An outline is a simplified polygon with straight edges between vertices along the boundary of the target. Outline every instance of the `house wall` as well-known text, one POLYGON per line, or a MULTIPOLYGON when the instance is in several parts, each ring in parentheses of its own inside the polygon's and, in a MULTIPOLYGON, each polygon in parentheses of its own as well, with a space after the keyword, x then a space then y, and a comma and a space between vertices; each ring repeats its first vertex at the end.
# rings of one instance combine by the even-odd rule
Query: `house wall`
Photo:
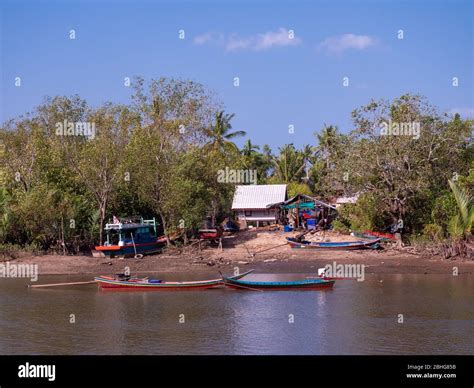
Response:
POLYGON ((249 223, 255 223, 259 222, 260 225, 265 222, 274 223, 277 219, 277 213, 275 210, 261 209, 238 209, 240 210, 235 210, 236 216, 239 221, 244 221, 248 224, 249 223))

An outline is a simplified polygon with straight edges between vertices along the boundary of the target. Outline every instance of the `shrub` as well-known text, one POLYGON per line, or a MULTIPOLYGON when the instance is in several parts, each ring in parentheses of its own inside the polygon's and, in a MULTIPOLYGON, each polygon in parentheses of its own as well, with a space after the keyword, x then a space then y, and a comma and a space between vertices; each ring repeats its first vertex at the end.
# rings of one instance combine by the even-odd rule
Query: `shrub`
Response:
POLYGON ((349 233, 350 231, 350 227, 340 219, 337 219, 332 222, 333 230, 337 232, 345 233, 349 233))
POLYGON ((449 221, 457 212, 457 208, 456 201, 452 193, 446 193, 435 199, 431 213, 431 217, 433 224, 439 225, 443 231, 446 231, 449 221))
POLYGON ((439 225, 435 224, 431 223, 433 224, 428 224, 424 226, 423 233, 423 237, 431 241, 439 241, 443 239, 444 235, 443 227, 439 225))
POLYGON ((343 224, 353 230, 363 230, 368 229, 372 230, 385 225, 382 209, 379 209, 379 205, 380 201, 370 193, 367 193, 360 196, 356 204, 345 204, 338 209, 338 219, 343 224))
POLYGON ((303 183, 292 182, 287 185, 287 189, 288 197, 291 198, 298 194, 313 195, 310 188, 307 184, 303 183))

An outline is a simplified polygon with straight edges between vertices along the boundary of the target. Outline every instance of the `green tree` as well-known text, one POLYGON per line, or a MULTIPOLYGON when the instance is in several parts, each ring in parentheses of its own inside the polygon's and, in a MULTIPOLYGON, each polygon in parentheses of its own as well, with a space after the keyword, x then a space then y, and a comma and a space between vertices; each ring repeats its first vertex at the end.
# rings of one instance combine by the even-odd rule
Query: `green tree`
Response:
POLYGON ((78 183, 83 185, 88 190, 95 200, 99 216, 99 244, 103 243, 103 228, 107 213, 107 207, 111 198, 119 185, 127 181, 128 175, 122 176, 120 173, 123 160, 123 151, 127 146, 131 134, 138 123, 137 115, 124 106, 114 105, 108 103, 94 111, 88 116, 88 121, 94 124, 97 129, 94 138, 84 141, 79 148, 76 143, 69 147, 67 153, 70 167, 77 175, 78 183))
POLYGON ((237 131, 231 132, 232 126, 230 122, 235 115, 233 114, 227 114, 223 111, 218 111, 215 115, 215 120, 213 124, 206 132, 206 133, 210 140, 208 141, 207 145, 218 152, 222 153, 231 152, 238 152, 238 148, 231 140, 237 137, 243 136, 247 135, 245 131, 237 131))
POLYGON ((288 197, 291 198, 298 194, 312 195, 313 194, 310 188, 307 184, 303 183, 292 182, 288 184, 287 189, 288 197))
POLYGON ((230 157, 222 151, 228 147, 227 139, 234 137, 229 131, 231 115, 217 114, 217 121, 213 122, 211 112, 215 112, 217 106, 202 85, 189 81, 180 81, 162 78, 147 85, 142 80, 138 80, 134 97, 136 104, 135 110, 141 116, 141 126, 134 131, 129 145, 126 149, 126 168, 132 172, 130 184, 142 202, 160 216, 165 233, 170 233, 184 223, 185 228, 194 228, 205 215, 206 211, 217 211, 220 197, 219 189, 224 189, 217 183, 217 170, 230 161, 230 157), (214 137, 209 141, 212 132, 214 137))
POLYGON ((273 158, 273 168, 272 181, 276 183, 282 183, 299 182, 304 175, 306 160, 304 154, 296 149, 292 143, 279 148, 279 155, 273 158))
POLYGON ((467 240, 470 238, 474 221, 474 204, 471 196, 467 192, 460 188, 454 182, 450 180, 449 183, 451 190, 456 201, 458 213, 451 218, 448 225, 448 231, 453 238, 458 240, 463 239, 467 240))
POLYGON ((5 187, 0 187, 0 242, 5 243, 8 235, 10 226, 11 218, 11 212, 10 205, 11 197, 5 187))
POLYGON ((453 124, 451 120, 444 117, 421 96, 405 95, 391 102, 383 101, 373 101, 367 105, 353 111, 352 116, 356 130, 352 131, 344 143, 344 158, 340 158, 334 166, 335 181, 354 192, 373 192, 379 200, 379 212, 391 214, 392 223, 404 218, 406 227, 413 230, 422 227, 424 215, 431 213, 425 207, 421 207, 419 203, 427 203, 426 199, 437 197, 447 187, 446 183, 455 171, 464 174, 467 168, 464 158, 464 153, 469 143, 466 124, 453 124), (387 128, 388 124, 402 126, 412 125, 410 133, 385 133, 380 129, 387 128), (419 132, 414 133, 418 124, 419 132), (348 177, 347 181, 342 180, 344 176, 348 177))
POLYGON ((316 148, 317 153, 324 162, 327 170, 331 165, 332 157, 334 156, 335 150, 339 143, 339 135, 337 126, 330 125, 330 126, 325 125, 320 133, 315 133, 317 140, 318 144, 316 148))

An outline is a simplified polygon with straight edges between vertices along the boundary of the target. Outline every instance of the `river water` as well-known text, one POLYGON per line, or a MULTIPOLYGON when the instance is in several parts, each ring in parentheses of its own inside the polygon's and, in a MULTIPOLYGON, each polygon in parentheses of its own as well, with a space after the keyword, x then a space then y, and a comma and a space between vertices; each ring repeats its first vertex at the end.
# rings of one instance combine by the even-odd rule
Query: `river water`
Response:
MULTIPOLYGON (((163 292, 100 292, 96 285, 75 286, 43 289, 27 289, 27 279, 0 279, 0 354, 51 354, 60 355, 83 354, 318 354, 474 354, 474 275, 366 275, 366 281, 344 280, 337 281, 334 289, 325 291, 256 291, 223 289, 199 291, 163 292)), ((248 280, 286 280, 306 277, 301 274, 256 274, 248 276, 248 280)), ((41 276, 38 283, 91 280, 84 276, 41 276)), ((201 274, 194 276, 164 275, 163 280, 205 279, 217 277, 213 272, 207 277, 201 274)))

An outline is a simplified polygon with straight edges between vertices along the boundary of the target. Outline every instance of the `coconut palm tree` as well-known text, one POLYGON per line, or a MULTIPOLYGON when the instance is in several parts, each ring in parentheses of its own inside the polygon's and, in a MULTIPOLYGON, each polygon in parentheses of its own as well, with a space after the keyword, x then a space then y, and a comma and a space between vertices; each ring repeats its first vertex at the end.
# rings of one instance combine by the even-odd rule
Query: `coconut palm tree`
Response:
POLYGON ((241 151, 244 156, 249 157, 253 155, 256 151, 260 149, 261 148, 257 145, 252 144, 251 140, 249 138, 245 143, 241 151))
POLYGON ((305 177, 303 178, 305 181, 309 181, 309 167, 313 162, 315 152, 315 148, 309 145, 305 145, 301 151, 301 154, 303 158, 305 177))
POLYGON ((280 153, 281 154, 273 159, 274 175, 279 182, 286 183, 294 182, 300 179, 305 168, 306 162, 304 155, 300 152, 296 150, 293 144, 288 144, 279 149, 280 153))
POLYGON ((232 126, 230 122, 235 115, 233 114, 226 114, 223 110, 216 113, 215 121, 212 127, 208 128, 206 132, 207 136, 210 138, 207 144, 207 146, 224 153, 229 151, 232 152, 238 151, 237 146, 230 140, 237 137, 246 135, 246 131, 237 131, 231 132, 232 126))
POLYGON ((254 169, 258 166, 262 164, 262 155, 256 151, 261 147, 257 145, 252 144, 250 139, 245 142, 244 146, 241 151, 242 157, 242 161, 245 167, 254 169))
POLYGON ((448 233, 456 240, 460 240, 462 239, 467 240, 470 238, 472 229, 474 222, 474 206, 473 199, 467 192, 460 188, 457 184, 450 180, 449 183, 458 208, 458 214, 457 214, 451 218, 448 224, 448 233))
POLYGON ((318 142, 317 151, 325 162, 326 168, 330 168, 330 161, 334 148, 337 143, 338 134, 338 130, 337 126, 329 126, 325 125, 321 132, 322 133, 316 133, 316 137, 318 142))

